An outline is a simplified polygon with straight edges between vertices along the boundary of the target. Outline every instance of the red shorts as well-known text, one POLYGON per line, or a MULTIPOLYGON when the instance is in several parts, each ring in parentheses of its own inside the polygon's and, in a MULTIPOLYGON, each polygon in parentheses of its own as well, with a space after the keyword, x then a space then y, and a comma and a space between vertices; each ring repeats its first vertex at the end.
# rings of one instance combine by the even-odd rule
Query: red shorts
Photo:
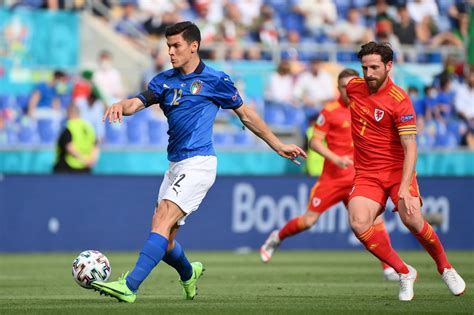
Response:
MULTIPOLYGON (((362 196, 377 202, 381 205, 383 210, 385 209, 387 199, 390 197, 395 205, 394 211, 396 211, 399 201, 398 194, 402 177, 402 170, 396 170, 398 171, 380 172, 376 174, 360 173, 356 173, 354 180, 354 185, 349 197, 349 200, 357 196, 362 196)), ((415 197, 420 197, 419 187, 418 186, 415 173, 412 178, 412 181, 409 188, 411 195, 415 197)))
POLYGON ((342 201, 343 201, 347 208, 349 194, 352 188, 353 182, 352 178, 347 179, 336 179, 338 180, 326 179, 320 180, 312 187, 307 207, 308 210, 313 212, 322 213, 328 209, 332 206, 342 201))

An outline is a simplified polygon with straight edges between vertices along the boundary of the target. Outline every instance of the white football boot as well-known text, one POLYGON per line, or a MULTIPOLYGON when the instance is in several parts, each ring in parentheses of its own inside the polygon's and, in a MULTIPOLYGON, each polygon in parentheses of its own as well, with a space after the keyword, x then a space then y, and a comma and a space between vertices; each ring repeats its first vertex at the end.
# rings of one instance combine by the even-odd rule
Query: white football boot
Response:
POLYGON ((260 252, 261 260, 266 263, 270 261, 275 250, 277 249, 281 242, 278 235, 279 234, 279 230, 274 230, 269 236, 262 246, 261 245, 260 252))
POLYGON ((385 280, 390 281, 399 281, 400 279, 400 278, 397 272, 391 267, 388 268, 383 270, 383 276, 385 280))
POLYGON ((458 296, 463 294, 465 290, 466 286, 465 282, 461 277, 456 271, 454 268, 445 268, 442 275, 442 278, 452 294, 458 296))
POLYGON ((399 292, 399 300, 404 301, 410 301, 413 299, 414 295, 414 284, 417 278, 417 273, 416 269, 409 265, 407 265, 409 272, 408 274, 404 274, 400 273, 399 276, 400 287, 399 292))

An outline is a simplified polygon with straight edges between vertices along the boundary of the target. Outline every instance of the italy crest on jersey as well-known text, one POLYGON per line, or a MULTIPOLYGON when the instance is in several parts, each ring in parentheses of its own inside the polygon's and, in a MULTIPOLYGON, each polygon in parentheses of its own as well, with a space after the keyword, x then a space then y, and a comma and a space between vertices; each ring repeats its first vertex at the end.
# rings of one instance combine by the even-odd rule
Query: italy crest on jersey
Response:
POLYGON ((197 94, 201 91, 202 87, 202 82, 199 80, 197 80, 193 82, 190 87, 190 92, 195 95, 196 94, 197 94))
POLYGON ((377 122, 381 121, 383 119, 384 115, 384 110, 383 110, 376 108, 374 113, 374 117, 377 122))

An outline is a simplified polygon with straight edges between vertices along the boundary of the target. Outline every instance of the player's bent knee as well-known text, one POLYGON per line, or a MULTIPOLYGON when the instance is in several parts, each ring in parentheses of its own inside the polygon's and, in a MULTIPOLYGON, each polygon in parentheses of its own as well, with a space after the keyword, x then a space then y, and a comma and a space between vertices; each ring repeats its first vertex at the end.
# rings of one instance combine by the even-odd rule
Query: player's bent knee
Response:
POLYGON ((312 212, 307 211, 303 216, 303 220, 305 227, 305 229, 308 229, 315 225, 318 220, 320 213, 312 212))

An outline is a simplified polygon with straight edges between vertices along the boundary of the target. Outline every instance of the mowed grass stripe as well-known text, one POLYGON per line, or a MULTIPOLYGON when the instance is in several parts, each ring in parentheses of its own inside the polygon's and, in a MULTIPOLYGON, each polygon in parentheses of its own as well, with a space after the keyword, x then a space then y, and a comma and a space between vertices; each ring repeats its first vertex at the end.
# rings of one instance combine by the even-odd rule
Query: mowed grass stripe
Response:
MULTIPOLYGON (((73 280, 71 274, 71 264, 77 253, 39 254, 0 254, 0 313, 39 313, 50 314, 95 312, 121 314, 156 312, 162 314, 261 314, 265 312, 273 314, 325 314, 329 313, 392 314, 405 313, 472 314, 474 310, 474 296, 469 289, 474 286, 474 252, 449 252, 448 257, 467 282, 468 290, 463 297, 452 297, 438 275, 430 257, 425 252, 400 252, 401 257, 418 269, 420 276, 415 288, 415 300, 406 304, 397 300, 398 283, 383 281, 380 265, 374 257, 362 251, 335 252, 309 251, 279 251, 268 265, 261 263, 257 252, 241 255, 228 252, 188 252, 189 259, 202 261, 207 269, 199 285, 199 294, 195 301, 182 301, 177 272, 162 262, 142 286, 136 303, 132 305, 119 303, 114 299, 102 297, 93 291, 80 288, 73 280)), ((112 263, 112 279, 133 267, 137 253, 105 253, 112 263)))

